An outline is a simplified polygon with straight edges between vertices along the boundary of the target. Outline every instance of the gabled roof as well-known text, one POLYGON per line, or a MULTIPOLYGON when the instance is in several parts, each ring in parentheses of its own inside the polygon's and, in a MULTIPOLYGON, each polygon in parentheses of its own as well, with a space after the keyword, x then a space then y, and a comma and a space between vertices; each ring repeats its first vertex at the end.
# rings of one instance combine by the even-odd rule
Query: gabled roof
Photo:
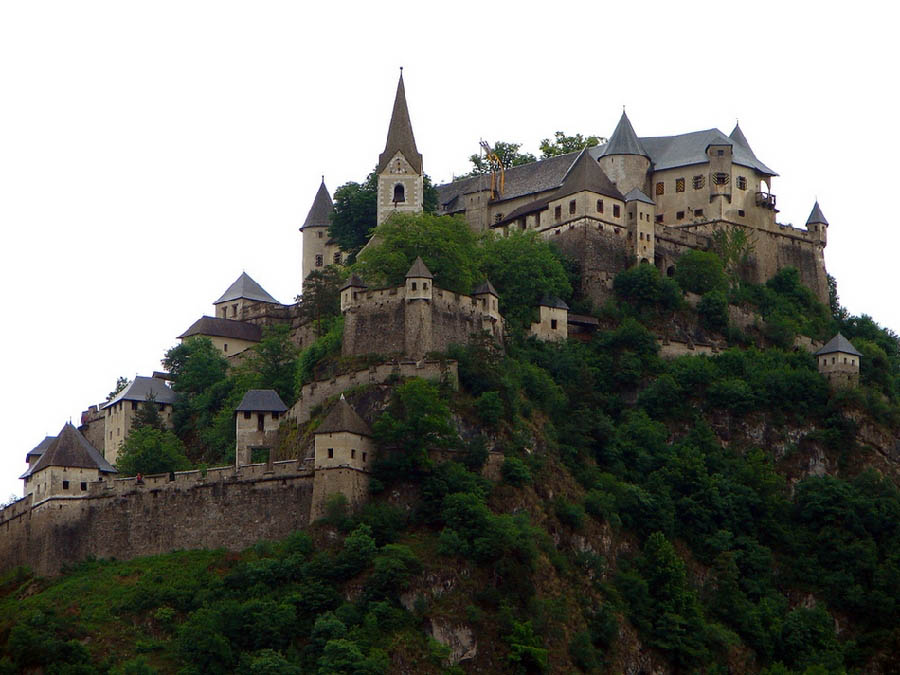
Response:
POLYGON ((348 288, 367 288, 367 285, 362 281, 358 275, 354 273, 349 278, 341 287, 339 290, 344 290, 348 288))
POLYGON ((257 342, 261 341, 262 330, 259 326, 240 321, 207 316, 203 316, 192 324, 185 332, 178 336, 178 340, 194 336, 222 337, 257 342))
POLYGON ((161 404, 173 404, 176 398, 176 393, 169 388, 163 380, 144 376, 136 376, 134 380, 122 391, 110 401, 102 405, 100 409, 105 409, 123 400, 140 402, 148 400, 148 396, 152 394, 154 401, 161 404))
POLYGON ((284 412, 289 410, 276 391, 271 389, 251 389, 245 393, 240 403, 235 410, 238 412, 284 412))
POLYGON ((637 155, 650 157, 637 136, 624 110, 623 109, 622 115, 609 141, 603 150, 601 155, 637 155))
POLYGON ((623 200, 623 196, 585 147, 578 155, 564 176, 559 190, 551 198, 558 199, 575 193, 589 191, 623 200))
POLYGON ((418 152, 412 128, 405 96, 405 87, 401 70, 384 152, 380 154, 376 173, 382 172, 388 163, 399 150, 416 173, 422 174, 422 155, 418 152))
POLYGON ((369 426, 341 395, 341 397, 314 433, 316 434, 348 432, 363 436, 371 436, 372 432, 369 426))
POLYGON ((834 353, 844 353, 861 357, 863 356, 840 332, 823 347, 815 353, 816 356, 834 353))
POLYGON ((499 296, 495 289, 489 280, 486 280, 478 286, 472 293, 472 295, 491 294, 499 298, 499 296))
POLYGON ((312 206, 300 230, 310 227, 328 227, 330 224, 330 216, 333 210, 333 201, 325 185, 323 176, 322 181, 315 196, 312 206))
POLYGON ((116 469, 95 449, 71 423, 66 423, 59 434, 49 446, 38 461, 30 471, 23 475, 32 475, 43 469, 51 466, 83 468, 95 468, 105 473, 117 473, 116 469))
POLYGON ((430 272, 420 256, 417 256, 411 267, 407 273, 405 278, 424 278, 433 279, 432 273, 430 272))
POLYGON ((806 222, 806 225, 815 224, 821 224, 828 225, 828 222, 821 210, 818 201, 816 201, 812 210, 806 222))
POLYGON ((568 305, 558 297, 553 297, 546 295, 544 295, 539 302, 539 306, 544 306, 553 308, 557 308, 567 310, 569 309, 568 305))
POLYGON ((35 457, 40 457, 52 443, 56 437, 52 436, 46 436, 38 445, 27 453, 26 458, 35 457))
POLYGON ((656 203, 638 188, 634 188, 626 194, 624 199, 626 202, 639 201, 652 205, 656 203))
POLYGON ((246 272, 242 272, 236 281, 232 283, 222 296, 217 300, 213 304, 244 298, 245 299, 278 304, 276 300, 269 294, 254 280, 246 273, 246 272))

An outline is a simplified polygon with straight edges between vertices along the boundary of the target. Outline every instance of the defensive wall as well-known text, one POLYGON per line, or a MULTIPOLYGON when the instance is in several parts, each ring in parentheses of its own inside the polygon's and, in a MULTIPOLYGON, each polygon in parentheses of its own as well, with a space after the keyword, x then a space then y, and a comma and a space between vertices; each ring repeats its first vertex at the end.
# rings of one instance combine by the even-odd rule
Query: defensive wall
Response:
POLYGON ((401 361, 373 366, 369 368, 328 379, 315 381, 302 386, 299 399, 287 414, 297 420, 298 424, 305 424, 311 417, 311 411, 328 399, 354 387, 372 384, 382 384, 393 379, 419 377, 425 379, 448 380, 455 389, 458 385, 458 367, 456 361, 401 361))
POLYGON ((53 496, 34 503, 30 495, 0 511, 0 572, 26 564, 39 574, 48 575, 58 573, 63 565, 91 557, 127 559, 177 550, 201 548, 241 550, 262 539, 279 539, 310 524, 314 479, 311 464, 296 460, 247 466, 239 468, 225 467, 144 477, 142 484, 132 478, 92 483, 86 497, 53 496))

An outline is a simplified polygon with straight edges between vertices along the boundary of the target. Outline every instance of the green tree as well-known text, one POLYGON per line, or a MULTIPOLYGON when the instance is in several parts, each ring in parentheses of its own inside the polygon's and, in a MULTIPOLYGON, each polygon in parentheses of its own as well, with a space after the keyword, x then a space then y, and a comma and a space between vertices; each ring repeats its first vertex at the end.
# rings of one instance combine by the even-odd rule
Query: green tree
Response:
POLYGON ((676 263, 675 279, 681 288, 687 291, 702 295, 712 290, 724 290, 727 286, 727 280, 721 258, 715 253, 697 250, 691 250, 681 256, 676 263))
MULTIPOLYGON (((376 226, 378 177, 373 170, 363 183, 349 182, 336 189, 334 195, 334 209, 331 216, 331 224, 329 228, 329 236, 337 243, 341 250, 349 253, 349 262, 353 263, 356 255, 368 241, 376 226)), ((423 175, 423 212, 428 213, 436 213, 439 204, 438 193, 429 176, 423 175)))
POLYGON ((163 360, 163 364, 173 379, 173 390, 179 393, 190 394, 202 394, 227 376, 228 363, 209 338, 203 337, 193 337, 168 350, 163 360))
POLYGON ((329 318, 340 316, 340 289, 344 279, 344 274, 340 268, 332 264, 322 269, 316 269, 309 273, 303 283, 303 291, 302 296, 297 296, 296 300, 299 304, 301 316, 313 323, 317 337, 321 336, 327 329, 329 318))
POLYGON ((366 249, 358 258, 355 268, 365 279, 373 283, 388 285, 402 285, 405 281, 405 276, 417 256, 421 257, 435 278, 435 283, 445 289, 461 293, 468 293, 479 276, 477 238, 464 220, 458 216, 438 216, 426 213, 418 214, 396 213, 375 231, 379 244, 366 249))
POLYGON ((159 412, 159 407, 153 394, 149 393, 144 401, 140 403, 132 422, 131 431, 141 427, 149 427, 161 430, 165 427, 159 412))
POLYGON ((106 401, 111 401, 131 383, 131 380, 123 376, 117 378, 116 384, 113 390, 106 396, 106 401))
POLYGON ((545 159, 556 156, 580 151, 586 147, 593 147, 608 142, 606 138, 591 135, 585 136, 579 133, 570 136, 561 131, 554 132, 554 139, 545 138, 541 140, 539 148, 541 152, 541 159, 545 159))
POLYGON ((299 351, 291 339, 291 327, 287 323, 265 327, 261 342, 249 349, 241 369, 253 373, 255 382, 249 382, 253 388, 274 389, 289 407, 296 401, 295 382, 299 351))
POLYGON ((719 256, 732 287, 736 287, 740 280, 739 275, 742 267, 746 265, 755 248, 755 241, 747 229, 733 226, 715 231, 712 236, 712 251, 719 256))
MULTIPOLYGON (((500 141, 498 141, 492 145, 493 151, 499 159, 504 169, 525 164, 531 163, 536 161, 535 155, 528 153, 520 153, 519 150, 523 144, 500 141)), ((473 166, 472 170, 468 176, 487 174, 491 172, 492 166, 488 159, 481 153, 470 155, 470 160, 473 166)))
POLYGON ((527 328, 531 321, 533 311, 545 294, 569 300, 573 291, 560 256, 550 246, 534 232, 515 232, 507 237, 491 237, 485 239, 481 248, 481 274, 492 282, 498 293, 500 310, 506 320, 527 328))
POLYGON ((190 468, 190 463, 186 456, 183 443, 170 431, 165 431, 149 426, 143 426, 132 430, 121 447, 117 461, 117 468, 122 475, 155 474, 186 470, 190 468))

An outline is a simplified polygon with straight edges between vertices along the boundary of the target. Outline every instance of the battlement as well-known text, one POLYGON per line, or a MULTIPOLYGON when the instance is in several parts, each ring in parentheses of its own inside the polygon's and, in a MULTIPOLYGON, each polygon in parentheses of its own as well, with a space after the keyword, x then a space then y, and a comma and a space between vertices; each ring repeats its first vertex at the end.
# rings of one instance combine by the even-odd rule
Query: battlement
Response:
POLYGON ((458 385, 458 365, 456 361, 415 361, 407 360, 373 366, 369 368, 330 378, 316 381, 303 385, 299 399, 287 414, 296 419, 299 424, 305 424, 311 417, 311 411, 329 399, 355 387, 372 384, 382 384, 391 380, 416 377, 449 381, 455 389, 458 385))

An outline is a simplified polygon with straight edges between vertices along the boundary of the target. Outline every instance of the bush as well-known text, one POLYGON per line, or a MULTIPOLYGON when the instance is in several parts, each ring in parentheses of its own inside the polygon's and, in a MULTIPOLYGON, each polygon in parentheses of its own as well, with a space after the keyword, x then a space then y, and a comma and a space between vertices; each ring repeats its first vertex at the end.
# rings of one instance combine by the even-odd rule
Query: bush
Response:
POLYGON ((613 288, 617 296, 638 309, 647 308, 653 308, 661 310, 674 310, 680 302, 680 295, 679 288, 673 280, 662 277, 654 265, 642 264, 633 267, 615 276, 613 288))
POLYGON ((696 250, 691 250, 681 256, 676 263, 675 279, 679 286, 686 291, 702 295, 712 291, 725 291, 729 285, 723 266, 722 260, 715 253, 696 250))
POLYGON ((492 427, 496 427, 503 415, 503 403, 499 394, 493 391, 489 391, 482 394, 475 402, 475 408, 480 419, 485 426, 492 427))
POLYGON ((727 331, 729 318, 728 311, 728 302, 727 297, 723 291, 719 290, 713 290, 704 294, 699 303, 697 308, 700 321, 702 326, 708 330, 714 331, 723 334, 727 331))
POLYGON ((527 466, 519 459, 515 457, 507 457, 504 461, 501 467, 501 473, 504 481, 512 485, 519 486, 526 484, 530 484, 532 480, 531 473, 527 466))

